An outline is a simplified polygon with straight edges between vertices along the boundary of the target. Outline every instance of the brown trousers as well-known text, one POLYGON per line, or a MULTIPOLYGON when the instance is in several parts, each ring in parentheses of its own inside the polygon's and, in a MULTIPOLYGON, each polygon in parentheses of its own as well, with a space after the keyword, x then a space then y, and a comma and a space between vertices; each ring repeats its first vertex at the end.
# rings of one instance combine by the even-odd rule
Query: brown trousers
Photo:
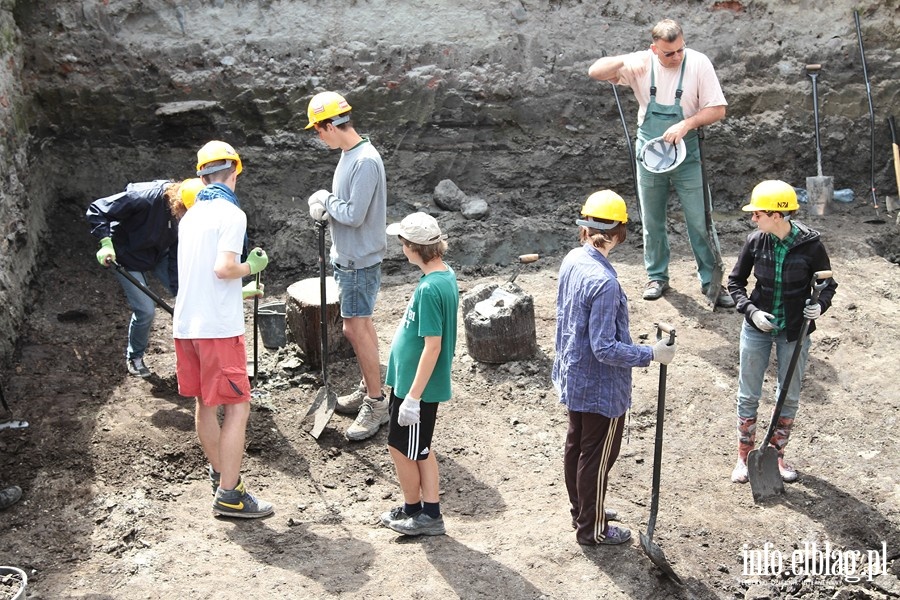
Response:
POLYGON ((624 427, 624 415, 611 419, 596 413, 570 412, 564 454, 565 480, 571 506, 571 513, 578 542, 586 544, 595 544, 603 540, 607 524, 605 514, 605 498, 609 473, 619 454, 624 427))

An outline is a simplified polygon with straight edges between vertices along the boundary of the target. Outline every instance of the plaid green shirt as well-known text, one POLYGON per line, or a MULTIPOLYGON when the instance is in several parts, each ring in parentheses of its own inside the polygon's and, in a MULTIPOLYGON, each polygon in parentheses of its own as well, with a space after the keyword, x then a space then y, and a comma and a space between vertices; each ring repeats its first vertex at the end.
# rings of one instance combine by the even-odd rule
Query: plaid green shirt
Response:
POLYGON ((774 291, 772 314, 778 329, 772 330, 772 335, 776 335, 786 327, 786 321, 784 305, 782 297, 782 273, 784 260, 789 250, 793 244, 799 232, 799 230, 795 224, 791 223, 791 229, 788 235, 784 239, 780 239, 773 234, 769 234, 774 242, 774 260, 775 264, 774 291))

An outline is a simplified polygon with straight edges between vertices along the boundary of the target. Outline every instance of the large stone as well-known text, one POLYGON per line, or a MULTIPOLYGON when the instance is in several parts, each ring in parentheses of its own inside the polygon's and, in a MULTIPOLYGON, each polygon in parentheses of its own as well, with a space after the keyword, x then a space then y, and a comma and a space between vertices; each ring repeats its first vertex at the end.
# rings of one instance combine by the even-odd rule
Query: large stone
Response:
POLYGON ((433 195, 434 201, 436 205, 445 210, 452 211, 459 211, 467 196, 457 186, 454 182, 448 179, 444 179, 435 187, 433 195))

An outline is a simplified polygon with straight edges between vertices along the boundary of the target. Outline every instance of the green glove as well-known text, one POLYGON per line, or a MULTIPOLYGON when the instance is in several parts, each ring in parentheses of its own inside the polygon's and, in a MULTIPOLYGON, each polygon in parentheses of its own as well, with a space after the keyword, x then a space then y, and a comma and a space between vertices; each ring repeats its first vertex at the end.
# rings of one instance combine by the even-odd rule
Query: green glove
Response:
POLYGON ((96 254, 96 257, 101 266, 108 267, 110 263, 114 262, 116 259, 116 254, 111 237, 105 237, 100 240, 100 248, 96 254))
POLYGON ((264 250, 256 246, 249 254, 247 258, 247 262, 250 267, 250 274, 255 274, 265 269, 268 264, 269 260, 264 250))
POLYGON ((264 284, 260 283, 259 289, 257 289, 255 281, 249 283, 242 288, 242 295, 243 299, 247 299, 255 296, 264 297, 264 284))

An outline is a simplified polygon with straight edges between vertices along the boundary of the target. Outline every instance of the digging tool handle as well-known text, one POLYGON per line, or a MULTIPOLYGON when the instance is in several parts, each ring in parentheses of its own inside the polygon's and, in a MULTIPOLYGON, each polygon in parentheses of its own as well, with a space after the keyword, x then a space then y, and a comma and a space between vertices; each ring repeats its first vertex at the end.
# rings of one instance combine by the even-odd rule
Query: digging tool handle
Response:
POLYGON ((531 263, 536 261, 540 258, 539 254, 532 253, 530 254, 521 254, 518 258, 519 265, 511 277, 509 278, 507 283, 513 283, 517 277, 520 273, 525 264, 531 263))
MULTIPOLYGON (((255 282, 257 292, 254 296, 253 313, 253 378, 255 383, 257 379, 258 365, 258 324, 257 326, 259 303, 259 291, 261 283, 261 272, 257 272, 255 282)), ((262 256, 263 254, 262 250, 256 250, 257 256, 262 256)))
MULTIPOLYGON (((635 152, 629 132, 628 126, 626 121, 618 93, 616 84, 610 82, 612 89, 626 140, 626 146, 629 158, 629 164, 632 174, 632 179, 639 218, 640 217, 642 221, 640 202, 640 197, 637 180, 637 172, 635 152)), ((607 54, 605 49, 601 49, 601 57, 606 57, 607 54)))
POLYGON ((327 323, 326 318, 327 302, 325 256, 325 229, 328 222, 322 221, 315 223, 319 229, 318 242, 320 278, 320 320, 321 354, 321 363, 323 386, 327 387, 327 354, 328 350, 327 337, 327 323))
POLYGON ((174 314, 173 308, 166 303, 162 298, 128 272, 127 270, 118 263, 114 261, 112 263, 116 270, 123 276, 155 302, 159 306, 171 315, 174 314))
MULTIPOLYGON (((808 331, 811 320, 804 318, 799 337, 796 341, 784 379, 781 385, 779 396, 773 411, 771 421, 765 437, 760 447, 764 449, 767 447, 773 435, 784 404, 789 386, 791 381, 799 358, 803 343, 808 331)), ((821 291, 826 287, 828 279, 832 277, 832 271, 825 271, 815 272, 810 283, 812 290, 810 303, 817 302, 821 291)))
MULTIPOLYGON (((658 400, 656 420, 656 433, 654 449, 654 458, 652 480, 652 489, 650 513, 647 530, 647 537, 652 540, 656 522, 659 502, 659 494, 661 479, 661 468, 665 407, 666 382, 667 374, 667 365, 660 363, 658 391, 658 400)), ((675 341, 675 329, 666 323, 657 323, 657 339, 661 340, 664 332, 670 336, 667 345, 673 345, 675 341)))
POLYGON ((818 177, 822 177, 821 155, 821 150, 819 126, 818 106, 817 93, 817 78, 818 72, 821 68, 821 64, 811 64, 806 66, 806 70, 812 81, 813 108, 814 114, 815 136, 817 165, 817 173, 818 177))
POLYGON ((894 117, 890 116, 887 121, 890 129, 892 142, 893 155, 895 175, 897 181, 898 195, 900 197, 900 147, 898 144, 895 127, 894 117))

